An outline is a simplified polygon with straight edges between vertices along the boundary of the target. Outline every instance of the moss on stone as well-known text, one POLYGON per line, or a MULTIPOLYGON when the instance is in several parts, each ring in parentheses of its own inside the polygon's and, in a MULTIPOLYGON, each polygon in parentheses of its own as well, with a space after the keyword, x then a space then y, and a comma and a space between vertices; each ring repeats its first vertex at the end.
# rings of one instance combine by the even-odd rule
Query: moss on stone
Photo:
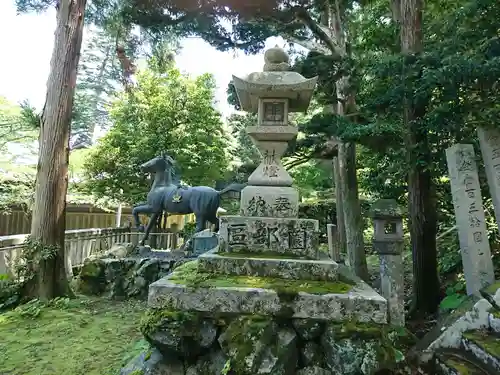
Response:
POLYGON ((473 342, 495 357, 500 358, 500 338, 496 335, 490 333, 479 331, 468 331, 463 333, 463 337, 468 340, 473 342))
POLYGON ((139 369, 137 369, 133 371, 128 375, 144 375, 144 371, 139 369))
POLYGON ((196 260, 185 264, 177 268, 168 278, 170 282, 183 285, 190 287, 200 287, 204 288, 225 287, 257 288, 274 290, 283 296, 288 295, 287 299, 294 299, 299 292, 305 292, 311 294, 329 294, 333 293, 342 294, 349 292, 353 286, 343 281, 336 281, 334 282, 328 281, 293 280, 265 277, 241 276, 231 276, 211 274, 198 271, 198 264, 196 260))
POLYGON ((232 258, 239 258, 262 259, 283 259, 304 260, 315 260, 309 257, 302 257, 295 254, 290 253, 270 252, 218 252, 216 255, 223 257, 232 258))
POLYGON ((193 324, 197 325, 200 320, 200 315, 192 312, 179 311, 175 311, 164 309, 158 309, 152 308, 147 310, 143 317, 141 318, 140 327, 141 332, 146 336, 155 332, 159 328, 166 322, 171 321, 175 321, 180 323, 192 325, 193 324))
POLYGON ((500 289, 500 281, 496 281, 496 282, 485 288, 484 289, 483 291, 493 296, 494 296, 497 290, 500 289))
POLYGON ((232 369, 242 372, 246 369, 245 359, 255 350, 255 346, 257 342, 264 346, 271 343, 275 330, 273 326, 275 323, 271 319, 259 316, 243 316, 233 320, 229 325, 223 335, 223 339, 221 345, 226 346, 230 353, 232 369))
POLYGON ((447 366, 452 368, 456 370, 461 375, 468 375, 472 373, 474 373, 475 369, 474 367, 471 368, 469 363, 465 362, 466 361, 462 362, 457 359, 453 358, 449 358, 444 361, 447 366))
POLYGON ((333 335, 335 341, 348 340, 355 342, 363 342, 365 343, 374 342, 378 343, 373 346, 374 354, 379 364, 390 366, 404 359, 403 353, 417 342, 417 338, 403 327, 393 327, 386 325, 371 323, 364 323, 353 321, 331 322, 329 328, 333 330, 333 335))

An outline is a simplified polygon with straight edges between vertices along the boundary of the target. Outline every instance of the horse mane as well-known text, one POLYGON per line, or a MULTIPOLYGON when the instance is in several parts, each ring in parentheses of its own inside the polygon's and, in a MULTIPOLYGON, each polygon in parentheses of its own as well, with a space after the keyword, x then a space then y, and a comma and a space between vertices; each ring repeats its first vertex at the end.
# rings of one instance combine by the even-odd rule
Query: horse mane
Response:
POLYGON ((177 172, 175 167, 173 166, 170 167, 170 172, 172 184, 177 185, 181 184, 180 183, 180 174, 177 172))

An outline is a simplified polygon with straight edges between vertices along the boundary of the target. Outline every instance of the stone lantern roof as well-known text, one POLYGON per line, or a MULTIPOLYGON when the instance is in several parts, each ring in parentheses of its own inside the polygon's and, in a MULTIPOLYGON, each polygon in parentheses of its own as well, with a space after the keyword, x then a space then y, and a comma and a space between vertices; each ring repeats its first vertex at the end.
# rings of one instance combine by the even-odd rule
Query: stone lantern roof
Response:
POLYGON ((296 72, 290 71, 289 56, 284 50, 277 46, 267 50, 264 55, 265 64, 262 72, 255 72, 250 74, 244 78, 240 78, 233 75, 233 82, 243 111, 258 113, 258 103, 258 98, 289 99, 288 112, 305 112, 309 105, 318 77, 308 79, 296 72))

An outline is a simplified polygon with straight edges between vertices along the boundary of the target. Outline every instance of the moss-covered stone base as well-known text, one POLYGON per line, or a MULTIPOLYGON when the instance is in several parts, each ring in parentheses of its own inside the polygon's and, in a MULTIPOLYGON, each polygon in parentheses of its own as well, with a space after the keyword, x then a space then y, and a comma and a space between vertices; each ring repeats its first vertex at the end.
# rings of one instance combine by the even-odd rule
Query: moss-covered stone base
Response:
POLYGON ((198 271, 197 261, 192 261, 178 268, 170 275, 152 284, 149 289, 148 303, 150 307, 198 311, 203 312, 218 311, 222 313, 251 314, 332 320, 355 319, 359 321, 382 323, 387 323, 387 301, 364 283, 360 282, 354 285, 341 281, 290 280, 277 278, 215 275, 198 271))
MULTIPOLYGON (((379 370, 393 368, 398 361, 402 361, 407 348, 414 343, 412 336, 403 329, 393 329, 385 325, 361 323, 353 321, 339 322, 326 322, 310 319, 286 319, 255 315, 224 316, 219 314, 161 309, 150 309, 141 321, 141 330, 153 347, 167 359, 173 354, 184 362, 184 375, 219 375, 223 374, 242 375, 284 375, 309 374, 312 368, 318 374, 371 375, 379 370)), ((160 358, 155 359, 163 368, 166 364, 160 358)), ((178 361, 172 361, 174 367, 179 368, 178 361)))

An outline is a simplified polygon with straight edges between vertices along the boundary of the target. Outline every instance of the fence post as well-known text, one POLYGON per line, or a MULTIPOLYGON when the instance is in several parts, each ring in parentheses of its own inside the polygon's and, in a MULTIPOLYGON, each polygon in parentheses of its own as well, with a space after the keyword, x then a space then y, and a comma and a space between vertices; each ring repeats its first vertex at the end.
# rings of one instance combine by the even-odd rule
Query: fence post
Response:
POLYGON ((404 242, 403 241, 403 234, 402 213, 395 200, 391 199, 380 199, 373 204, 371 208, 371 213, 374 229, 373 246, 380 256, 381 293, 388 303, 388 320, 390 324, 397 326, 405 326, 404 296, 403 259, 402 254, 404 242))

